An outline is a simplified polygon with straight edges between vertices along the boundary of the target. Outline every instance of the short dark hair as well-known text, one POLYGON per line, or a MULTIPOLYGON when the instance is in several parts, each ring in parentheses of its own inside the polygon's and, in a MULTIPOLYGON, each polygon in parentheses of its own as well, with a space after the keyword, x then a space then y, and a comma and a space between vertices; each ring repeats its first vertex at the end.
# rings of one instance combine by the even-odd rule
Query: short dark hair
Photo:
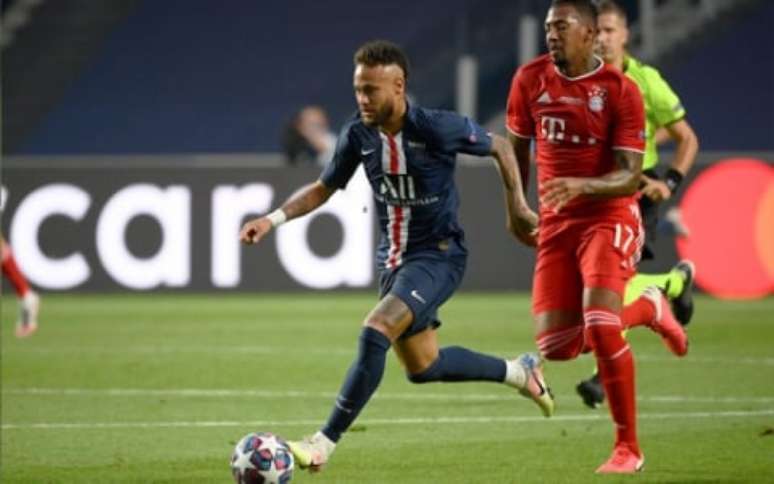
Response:
POLYGON ((384 40, 376 40, 367 42, 359 47, 354 56, 354 65, 360 64, 371 67, 382 65, 389 65, 394 64, 399 66, 403 71, 405 79, 408 80, 409 74, 409 64, 407 56, 397 44, 384 40))
POLYGON ((607 14, 614 14, 618 16, 623 20, 625 24, 628 24, 628 17, 626 12, 622 6, 613 0, 598 0, 597 5, 598 15, 607 14))
POLYGON ((590 0, 552 0, 551 8, 564 5, 571 5, 577 10, 579 14, 587 19, 595 27, 596 27, 598 12, 597 6, 590 0))

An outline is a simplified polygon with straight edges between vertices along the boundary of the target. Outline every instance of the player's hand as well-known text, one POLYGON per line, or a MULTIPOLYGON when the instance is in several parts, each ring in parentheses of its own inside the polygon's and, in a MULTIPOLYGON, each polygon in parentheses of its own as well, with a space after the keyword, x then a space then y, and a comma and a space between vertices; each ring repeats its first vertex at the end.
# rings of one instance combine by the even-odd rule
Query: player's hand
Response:
POLYGON ((538 215, 527 206, 513 213, 509 213, 509 229, 512 235, 526 245, 533 247, 537 246, 538 224, 538 215))
POLYGON ((565 205, 578 196, 584 194, 587 180, 585 178, 563 177, 559 177, 549 180, 541 185, 542 194, 541 199, 541 203, 548 208, 558 213, 565 205))
POLYGON ((266 217, 260 217, 249 221, 244 224, 240 232, 240 242, 247 244, 256 244, 271 230, 272 226, 271 221, 266 217))
POLYGON ((665 182, 644 176, 642 178, 645 184, 641 190, 642 194, 650 199, 654 202, 659 203, 668 200, 671 196, 671 191, 665 182))

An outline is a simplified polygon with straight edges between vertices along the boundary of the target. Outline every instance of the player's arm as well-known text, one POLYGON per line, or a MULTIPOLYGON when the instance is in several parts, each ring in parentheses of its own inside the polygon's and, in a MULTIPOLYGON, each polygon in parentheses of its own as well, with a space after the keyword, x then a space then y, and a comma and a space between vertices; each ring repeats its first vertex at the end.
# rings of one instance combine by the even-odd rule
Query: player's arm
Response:
MULTIPOLYGON (((510 141, 501 136, 492 134, 492 155, 496 161, 499 174, 503 183, 506 209, 506 225, 509 231, 518 239, 528 245, 536 245, 535 234, 538 221, 536 213, 529 207, 525 196, 526 189, 522 171, 515 155, 515 149, 510 141)), ((527 143, 527 158, 529 155, 529 139, 527 143)))
POLYGON ((636 193, 639 185, 642 168, 643 155, 639 152, 620 149, 622 150, 614 150, 614 158, 618 169, 602 177, 588 178, 583 187, 583 193, 587 195, 602 197, 614 197, 627 196, 636 193))
POLYGON ((525 196, 527 195, 529 188, 530 165, 532 161, 531 154, 531 147, 532 139, 518 136, 509 131, 507 134, 508 140, 511 146, 515 156, 522 182, 525 196))
POLYGON ((617 169, 601 177, 560 177, 549 180, 543 186, 543 194, 541 198, 542 203, 558 212, 571 200, 580 195, 607 198, 626 196, 636 193, 639 186, 642 169, 642 153, 628 150, 614 150, 614 157, 617 165, 617 169))
POLYGON ((513 217, 509 214, 509 230, 520 240, 529 245, 536 245, 538 217, 527 205, 526 198, 529 180, 531 157, 530 149, 535 127, 535 123, 529 106, 530 88, 534 83, 530 82, 529 76, 520 68, 513 77, 508 97, 506 113, 507 145, 509 155, 515 158, 516 172, 520 179, 521 183, 519 196, 525 199, 524 205, 527 211, 513 217))
POLYGON ((264 216, 249 221, 245 224, 240 232, 240 239, 243 243, 255 244, 273 228, 285 222, 302 216, 314 210, 325 203, 339 188, 344 188, 353 175, 360 162, 357 149, 350 141, 350 132, 351 124, 346 124, 339 136, 333 158, 325 167, 318 180, 300 188, 285 201, 280 208, 264 216))
POLYGON ((285 201, 280 208, 264 216, 253 219, 245 223, 240 232, 240 239, 243 243, 250 244, 258 243, 271 229, 285 222, 304 215, 312 211, 322 205, 335 193, 336 189, 327 187, 322 181, 318 180, 300 188, 285 201))

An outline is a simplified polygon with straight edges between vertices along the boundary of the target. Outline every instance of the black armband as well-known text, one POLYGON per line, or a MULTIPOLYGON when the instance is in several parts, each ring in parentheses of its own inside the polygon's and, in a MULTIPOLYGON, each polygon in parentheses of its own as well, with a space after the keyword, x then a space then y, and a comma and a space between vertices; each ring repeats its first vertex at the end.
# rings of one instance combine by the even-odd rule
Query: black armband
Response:
POLYGON ((684 177, 683 174, 673 168, 669 168, 666 173, 664 177, 664 181, 672 193, 673 195, 678 188, 684 177))

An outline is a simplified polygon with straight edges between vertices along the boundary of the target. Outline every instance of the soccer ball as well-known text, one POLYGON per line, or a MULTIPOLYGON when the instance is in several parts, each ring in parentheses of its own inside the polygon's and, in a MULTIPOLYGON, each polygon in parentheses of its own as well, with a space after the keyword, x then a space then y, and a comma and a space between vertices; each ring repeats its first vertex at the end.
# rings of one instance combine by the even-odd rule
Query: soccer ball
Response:
POLYGON ((294 465, 293 456, 286 442, 277 436, 270 433, 257 432, 249 434, 242 438, 236 446, 231 458, 231 466, 232 476, 237 484, 285 484, 291 481, 294 465))

